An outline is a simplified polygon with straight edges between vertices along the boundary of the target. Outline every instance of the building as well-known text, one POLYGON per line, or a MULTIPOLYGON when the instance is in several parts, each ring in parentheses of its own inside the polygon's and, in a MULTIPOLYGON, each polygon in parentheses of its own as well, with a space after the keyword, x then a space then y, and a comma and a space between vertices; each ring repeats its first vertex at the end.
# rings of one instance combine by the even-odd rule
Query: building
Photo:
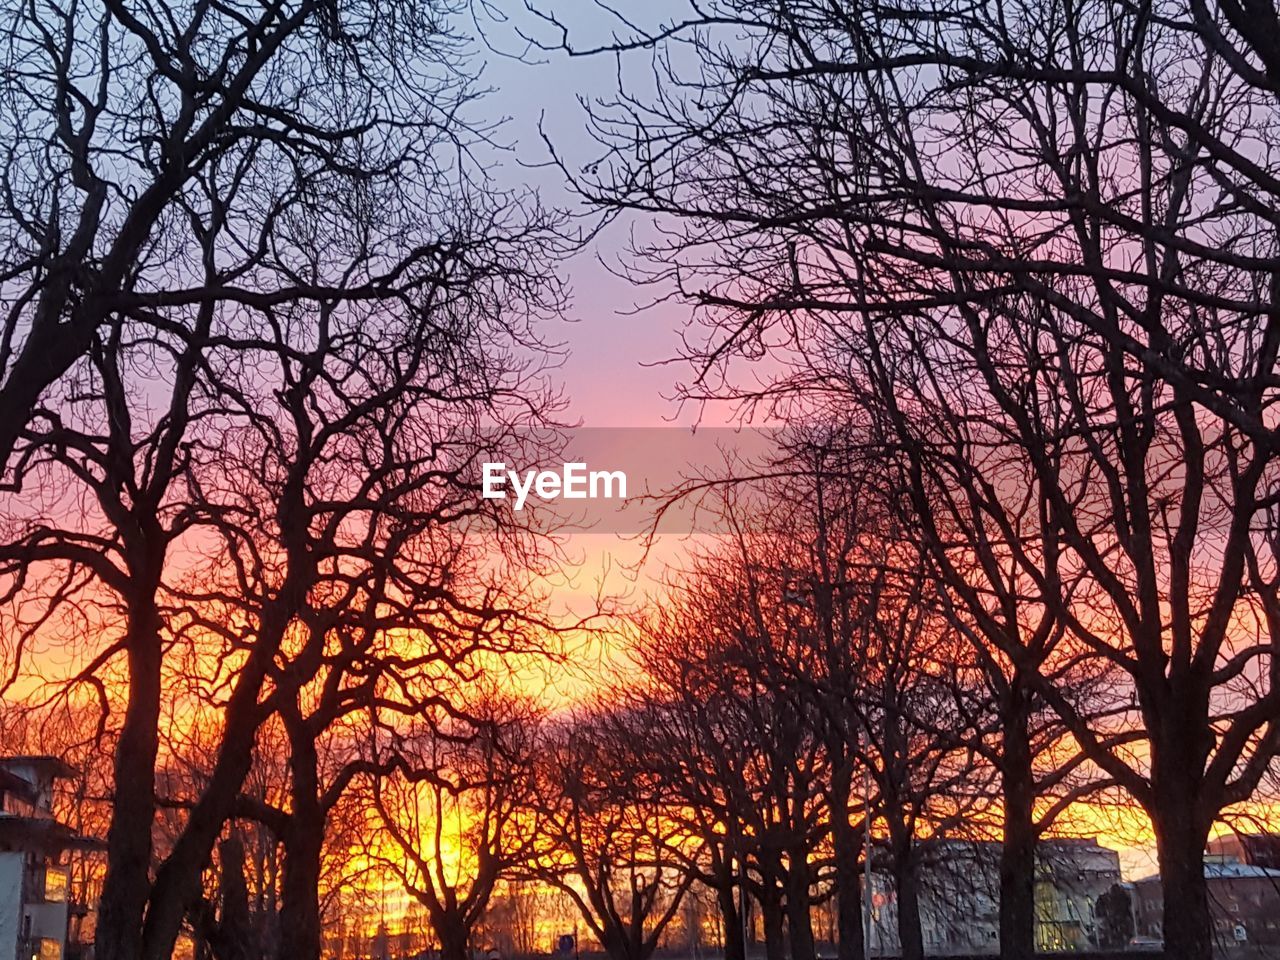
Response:
POLYGON ((1210 840, 1206 847, 1206 853, 1222 860, 1233 860, 1243 864, 1267 868, 1280 869, 1280 835, 1252 833, 1254 834, 1231 833, 1210 840))
POLYGON ((1041 951, 1080 951, 1100 947, 1097 907, 1100 898, 1121 881, 1119 857, 1117 851, 1101 846, 1096 839, 1059 838, 1042 841, 1038 848, 1035 890, 1036 946, 1041 951))
POLYGON ((47 756, 17 756, 0 759, 0 960, 61 960, 69 955, 68 936, 73 907, 65 855, 70 850, 91 843, 52 817, 53 782, 76 772, 59 759, 47 756))
MULTIPOLYGON (((943 839, 920 845, 918 880, 922 934, 926 951, 934 956, 998 953, 999 939, 999 843, 943 839)), ((1120 882, 1119 854, 1090 839, 1047 839, 1038 846, 1035 891, 1037 948, 1047 951, 1089 950, 1097 947, 1097 899, 1120 882)), ((895 899, 891 883, 884 874, 874 874, 872 888, 871 953, 893 956, 899 948, 895 899)))
MULTIPOLYGON (((1204 871, 1216 940, 1219 946, 1245 945, 1261 947, 1280 947, 1280 868, 1244 863, 1228 855, 1211 853, 1206 856, 1204 871)), ((1159 874, 1135 881, 1136 921, 1138 935, 1162 939, 1163 899, 1159 874)))
MULTIPOLYGON (((926 951, 933 955, 983 953, 998 949, 999 843, 940 839, 920 844, 917 849, 920 859, 917 869, 921 931, 926 951)), ((868 946, 869 954, 892 957, 900 952, 896 896, 892 881, 873 855, 870 901, 871 922, 868 946)))

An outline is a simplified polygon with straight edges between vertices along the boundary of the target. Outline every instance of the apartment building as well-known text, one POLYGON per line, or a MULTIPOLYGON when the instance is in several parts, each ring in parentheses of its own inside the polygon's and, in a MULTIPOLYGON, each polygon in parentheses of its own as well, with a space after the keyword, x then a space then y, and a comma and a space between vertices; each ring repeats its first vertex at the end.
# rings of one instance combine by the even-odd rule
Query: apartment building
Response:
POLYGON ((72 960, 67 939, 75 906, 72 901, 66 857, 69 851, 92 843, 55 819, 52 812, 53 787, 56 780, 76 773, 56 756, 14 756, 0 758, 0 960, 72 960))

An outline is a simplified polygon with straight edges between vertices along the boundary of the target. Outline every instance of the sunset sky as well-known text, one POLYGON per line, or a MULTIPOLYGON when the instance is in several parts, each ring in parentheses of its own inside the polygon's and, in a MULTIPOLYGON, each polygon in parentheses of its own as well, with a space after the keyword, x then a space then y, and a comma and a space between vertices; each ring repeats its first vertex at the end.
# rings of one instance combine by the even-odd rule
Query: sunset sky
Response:
POLYGON ((0 464, 0 809, 26 821, 1 851, 24 876, 16 914, 0 901, 0 951, 112 960, 539 959, 544 948, 617 960, 723 955, 724 960, 1000 955, 1160 946, 1168 960, 1215 960, 1215 937, 1280 948, 1280 886, 1253 904, 1280 840, 1280 260, 1280 51, 1253 34, 1280 36, 1280 0, 1201 4, 867 4, 845 0, 310 0, 72 4, 35 0, 8 10, 0 72, 7 163, 0 165, 0 464), (44 870, 66 873, 77 920, 37 930, 27 908, 44 870))
MULTIPOLYGON (((572 310, 548 336, 562 340, 567 353, 557 374, 568 404, 564 419, 588 427, 719 426, 733 421, 729 409, 682 409, 672 400, 677 383, 688 377, 688 366, 670 360, 680 348, 680 330, 689 309, 676 301, 648 305, 660 291, 636 286, 608 269, 626 259, 631 231, 645 231, 645 221, 618 221, 607 226, 567 267, 574 294, 572 310)), ((592 160, 596 147, 587 135, 581 97, 608 98, 620 69, 629 82, 645 83, 648 53, 633 53, 620 64, 611 56, 570 57, 557 51, 526 56, 527 63, 505 54, 519 51, 512 30, 536 31, 544 40, 554 37, 532 20, 483 27, 492 51, 485 56, 484 81, 492 90, 490 104, 508 118, 503 130, 513 150, 491 174, 500 182, 537 184, 545 202, 583 210, 565 188, 560 172, 546 166, 550 157, 544 133, 571 171, 592 160)), ((661 578, 691 547, 708 542, 706 535, 668 534, 659 537, 645 558, 645 545, 638 537, 596 532, 569 537, 565 550, 574 560, 554 587, 554 603, 563 611, 584 611, 601 590, 627 604, 661 592, 661 578)), ((1063 833, 1098 834, 1100 841, 1119 850, 1125 879, 1137 879, 1157 872, 1148 823, 1138 810, 1078 806, 1060 822, 1063 833)), ((543 694, 553 702, 572 701, 599 673, 597 659, 615 654, 606 641, 569 670, 553 673, 543 694)), ((572 41, 580 48, 607 41, 619 24, 591 3, 571 4, 572 41)), ((683 5, 667 0, 644 5, 645 24, 678 14, 683 5)))
MULTIPOLYGON (((630 228, 644 225, 613 222, 565 267, 573 289, 572 310, 546 336, 564 344, 565 356, 556 376, 568 403, 563 419, 587 427, 685 427, 728 422, 725 411, 681 410, 671 398, 687 367, 669 361, 679 348, 679 332, 688 310, 678 303, 665 303, 634 312, 658 291, 638 288, 608 269, 626 255, 630 228)), ((508 56, 522 51, 515 30, 534 31, 548 40, 552 35, 530 17, 506 24, 481 24, 488 46, 481 83, 492 91, 484 110, 507 118, 499 137, 514 147, 491 173, 501 184, 536 184, 548 205, 561 205, 587 215, 567 189, 559 171, 547 166, 551 158, 543 133, 571 169, 590 161, 596 146, 586 134, 580 97, 604 96, 615 86, 617 62, 611 57, 571 57, 555 52, 508 56)), ((593 532, 570 537, 564 548, 577 563, 565 568, 553 602, 567 610, 585 610, 603 585, 608 594, 632 598, 657 588, 662 571, 701 537, 663 535, 641 568, 645 545, 635 536, 593 532)), ((575 42, 603 41, 618 24, 591 3, 572 3, 575 42)), ((681 4, 666 0, 646 5, 647 23, 680 10, 681 4)), ((623 69, 644 68, 644 53, 628 59, 623 69)), ((577 679, 556 680, 564 693, 580 688, 577 679)))
MULTIPOLYGON (((625 256, 630 224, 618 221, 602 232, 568 267, 574 291, 574 305, 562 328, 552 333, 564 340, 569 353, 561 372, 571 414, 588 426, 653 426, 677 422, 688 426, 697 420, 693 410, 680 413, 669 399, 676 381, 686 373, 680 366, 648 366, 671 358, 678 347, 678 331, 686 312, 679 304, 664 304, 635 315, 627 314, 658 291, 638 289, 606 268, 625 256)), ((533 20, 483 27, 493 52, 486 53, 483 82, 493 90, 486 109, 509 118, 503 129, 514 150, 494 173, 499 182, 537 185, 546 203, 582 210, 566 188, 559 172, 545 166, 551 158, 539 128, 572 170, 591 160, 597 147, 587 136, 579 97, 606 96, 616 83, 616 60, 606 56, 572 58, 557 52, 526 54, 524 61, 502 54, 519 52, 513 31, 539 28, 533 20)), ((576 42, 603 41, 616 24, 588 2, 571 5, 576 42)), ((655 22, 682 5, 665 0, 645 5, 646 22, 655 22)), ((629 77, 645 67, 645 53, 630 57, 623 66, 629 77)), ((548 40, 552 35, 543 27, 538 33, 548 40)))

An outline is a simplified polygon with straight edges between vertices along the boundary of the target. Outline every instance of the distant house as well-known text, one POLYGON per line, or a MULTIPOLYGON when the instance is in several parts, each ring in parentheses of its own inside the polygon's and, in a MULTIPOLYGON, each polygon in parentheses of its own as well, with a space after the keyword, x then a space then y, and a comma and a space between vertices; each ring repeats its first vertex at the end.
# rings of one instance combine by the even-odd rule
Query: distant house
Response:
MULTIPOLYGON (((998 948, 999 881, 998 877, 999 843, 941 839, 919 845, 920 860, 917 871, 922 934, 926 951, 934 955, 978 953, 998 948)), ((872 869, 870 952, 879 955, 895 955, 900 949, 897 926, 896 894, 888 876, 872 869)))
MULTIPOLYGON (((1235 944, 1268 947, 1280 947, 1280 868, 1243 863, 1233 857, 1210 853, 1204 868, 1216 941, 1223 946, 1235 944)), ((1163 899, 1159 875, 1153 875, 1135 882, 1137 932, 1141 935, 1162 938, 1163 899)))
POLYGON ((1206 853, 1220 860, 1233 860, 1243 864, 1268 868, 1280 869, 1280 835, 1254 833, 1250 834, 1232 833, 1210 840, 1206 847, 1206 853))
MULTIPOLYGON (((918 878, 922 934, 927 953, 938 956, 983 953, 999 949, 999 842, 941 840, 922 844, 918 878)), ((1098 921, 1096 915, 1097 900, 1121 879, 1117 851, 1100 846, 1095 839, 1046 839, 1038 845, 1035 887, 1036 938, 1038 949, 1049 951, 1089 950, 1097 946, 1098 921)), ((895 896, 891 885, 885 876, 873 876, 871 952, 890 956, 899 949, 895 896)))
POLYGON ((1099 946, 1098 900, 1122 879, 1117 851, 1101 846, 1096 839, 1059 838, 1042 841, 1038 848, 1035 890, 1036 946, 1041 951, 1071 951, 1088 950, 1099 946))
POLYGON ((53 818, 51 809, 54 780, 76 773, 60 759, 48 756, 17 756, 0 758, 0 960, 62 960, 66 955, 71 909, 68 872, 63 859, 68 850, 91 843, 53 818))

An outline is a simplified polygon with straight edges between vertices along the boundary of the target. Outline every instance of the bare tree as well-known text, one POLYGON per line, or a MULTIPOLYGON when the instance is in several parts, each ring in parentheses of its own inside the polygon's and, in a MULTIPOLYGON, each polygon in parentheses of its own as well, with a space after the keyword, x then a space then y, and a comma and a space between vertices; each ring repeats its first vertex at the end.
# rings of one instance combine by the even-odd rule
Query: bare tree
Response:
POLYGON ((541 931, 552 917, 558 894, 548 890, 539 882, 528 879, 508 879, 499 883, 476 935, 506 957, 527 958, 542 952, 541 931))
MULTIPOLYGON (((745 481, 736 478, 721 508, 733 535, 673 577, 663 613, 645 620, 636 660, 654 685, 653 696, 691 729, 706 729, 712 716, 724 729, 707 736, 709 752, 723 757, 726 744, 753 757, 739 769, 718 771, 726 793, 782 780, 793 798, 816 788, 824 802, 813 805, 817 827, 803 827, 785 847, 787 921, 803 945, 817 869, 807 877, 795 867, 828 846, 841 954, 862 955, 864 833, 872 818, 885 826, 903 955, 920 956, 923 951, 916 876, 918 836, 943 836, 988 803, 987 772, 979 747, 989 736, 990 706, 983 687, 965 689, 964 680, 976 676, 966 642, 945 620, 927 560, 901 530, 864 457, 858 470, 838 445, 813 443, 812 437, 791 442, 767 475, 751 481, 756 497, 741 496, 745 481), (797 722, 804 728, 809 749, 785 740, 771 762, 770 736, 797 722), (813 767, 787 770, 810 750, 817 751, 813 767), (727 714, 708 709, 722 697, 730 703, 727 714), (749 722, 757 703, 763 708, 757 730, 749 722)), ((744 849, 776 833, 767 813, 777 801, 766 791, 746 798, 741 811, 723 803, 727 826, 713 821, 710 838, 742 836, 744 849)), ((659 735, 655 752, 673 759, 689 756, 659 735)), ((693 779, 682 761, 671 774, 673 785, 693 779)), ((648 728, 665 729, 657 711, 648 728)), ((685 802, 695 809, 703 796, 691 795, 685 802)), ((769 931, 767 892, 762 899, 769 931)))
MULTIPOLYGON (((687 343, 698 374, 687 393, 865 419, 867 434, 903 456, 897 483, 911 493, 917 528, 955 602, 953 620, 992 656, 1002 700, 1005 804, 1002 943, 1008 957, 1031 953, 1035 779, 1029 759, 1033 715, 1050 705, 1105 779, 1121 784, 1153 818, 1160 848, 1168 942, 1179 957, 1207 958, 1212 934, 1201 864, 1206 833, 1222 808, 1250 797, 1275 750, 1273 492, 1276 251, 1273 51, 1244 27, 1245 6, 1158 4, 1001 7, 757 4, 747 0, 700 7, 661 37, 636 37, 635 50, 663 39, 678 46, 654 62, 667 96, 621 96, 592 108, 592 123, 608 153, 575 181, 586 196, 610 209, 679 218, 660 233, 637 277, 668 283, 702 310, 687 343), (1053 679, 1066 666, 1126 678, 1101 705, 1053 679), (784 361, 784 372, 761 388, 734 376, 742 363, 769 354, 784 361)), ((1257 4, 1260 24, 1278 16, 1257 4)))
POLYGON ((671 816, 670 798, 656 773, 634 762, 634 745, 643 734, 643 716, 604 709, 580 712, 567 722, 549 728, 541 744, 536 805, 541 825, 537 860, 532 864, 537 877, 564 893, 574 904, 594 937, 613 960, 649 960, 678 910, 697 873, 687 867, 701 841, 683 831, 679 817, 671 816))
POLYGON ((650 626, 659 642, 646 650, 645 667, 683 698, 703 696, 716 705, 716 711, 698 717, 704 732, 710 720, 718 724, 710 739, 718 775, 727 778, 728 810, 736 820, 729 829, 739 848, 740 880, 746 881, 760 906, 767 954, 808 956, 816 951, 811 915, 819 864, 816 856, 833 815, 828 805, 834 758, 821 734, 822 727, 807 689, 780 680, 779 664, 795 656, 799 639, 786 620, 784 597, 790 568, 777 554, 752 552, 743 540, 725 553, 702 556, 679 574, 663 616, 650 626))
POLYGON ((91 354, 98 331, 123 316, 167 333, 190 332, 193 315, 251 304, 261 308, 297 301, 379 300, 402 295, 433 269, 434 245, 410 241, 405 223, 384 206, 385 230, 363 257, 325 276, 309 275, 292 260, 305 238, 294 234, 291 219, 337 191, 400 179, 408 185, 397 200, 402 213, 429 203, 440 172, 431 155, 443 129, 450 140, 461 132, 459 108, 470 99, 460 41, 449 20, 459 9, 450 3, 375 3, 338 9, 320 0, 283 4, 247 3, 143 7, 116 1, 94 8, 42 2, 16 5, 4 13, 0 109, 5 137, 2 283, 6 310, 0 341, 0 458, 5 464, 46 390, 91 354), (217 236, 218 270, 210 277, 200 266, 210 232, 217 236))
MULTIPOLYGON (((758 822, 759 788, 754 769, 756 757, 751 728, 741 713, 739 697, 731 684, 722 684, 702 658, 702 623, 689 616, 678 599, 663 616, 647 611, 628 640, 628 652, 638 668, 638 676, 629 676, 611 696, 627 710, 644 719, 646 735, 633 746, 633 762, 657 778, 668 805, 668 815, 701 844, 686 857, 685 868, 714 891, 724 931, 724 949, 728 960, 744 960, 748 943, 745 934, 750 925, 749 874, 757 845, 753 828, 758 822)), ((782 922, 779 917, 768 920, 771 938, 782 922)))
POLYGON ((538 715, 530 704, 508 696, 494 694, 464 704, 465 712, 452 717, 444 710, 429 711, 418 725, 391 731, 391 743, 377 749, 378 762, 395 764, 393 774, 370 777, 367 790, 377 828, 373 837, 390 841, 387 853, 372 843, 369 856, 382 864, 426 910, 444 959, 465 960, 470 954, 472 935, 484 915, 497 884, 530 857, 538 824, 531 814, 535 790, 534 750, 538 741, 538 715))
MULTIPOLYGON (((334 509, 317 543, 324 554, 310 586, 292 612, 290 631, 271 662, 257 713, 259 723, 274 714, 287 765, 273 773, 288 786, 271 799, 242 794, 235 803, 236 815, 255 819, 273 830, 285 850, 280 895, 281 957, 319 957, 321 949, 321 879, 326 834, 332 812, 354 782, 387 776, 414 763, 394 751, 385 756, 366 742, 385 725, 402 737, 398 724, 454 707, 458 684, 473 681, 483 659, 511 654, 548 655, 548 643, 531 635, 551 628, 536 619, 540 598, 523 589, 539 547, 527 535, 484 515, 474 494, 475 458, 486 442, 466 420, 457 422, 437 383, 416 400, 414 384, 403 381, 389 391, 397 410, 389 417, 380 416, 342 454, 310 466, 307 485, 334 509), (495 547, 505 541, 513 550, 505 559, 495 547)), ((195 574, 203 586, 191 595, 189 632, 218 628, 234 638, 226 623, 265 621, 279 602, 274 592, 232 579, 209 605, 209 570, 195 574)), ((243 518, 227 528, 237 550, 247 543, 260 555, 283 552, 268 514, 268 523, 253 529, 243 518)), ((252 457, 234 480, 250 505, 283 498, 262 480, 261 460, 252 457)), ((244 569, 239 555, 217 560, 215 569, 244 569)), ((490 717, 485 722, 509 727, 514 721, 490 717)))
MULTIPOLYGON (((325 622, 346 593, 360 594, 401 517, 444 504, 436 519, 465 522, 470 513, 452 509, 468 488, 484 410, 499 424, 537 417, 545 408, 532 321, 561 300, 549 264, 561 247, 557 221, 528 196, 486 193, 467 151, 484 140, 464 118, 473 93, 446 10, 414 3, 401 10, 307 5, 195 9, 184 26, 159 7, 138 15, 114 6, 100 15, 14 12, 14 44, 34 35, 31 70, 104 69, 101 88, 84 102, 70 87, 44 100, 85 114, 88 157, 133 179, 100 187, 112 205, 124 204, 145 171, 156 177, 130 241, 104 257, 129 281, 123 293, 95 286, 111 272, 83 250, 43 288, 15 299, 15 325, 45 295, 58 317, 75 307, 64 338, 88 343, 83 359, 54 362, 58 382, 39 384, 40 409, 5 417, 16 436, 3 556, 7 596, 15 600, 16 660, 86 609, 97 622, 65 686, 98 692, 105 722, 115 727, 115 793, 97 947, 103 958, 167 957, 252 760, 255 731, 270 711, 260 705, 299 631, 329 637, 325 622), (182 829, 158 869, 153 841, 159 728, 178 691, 219 714, 219 743, 197 795, 179 804, 182 829)), ((50 329, 27 338, 23 354, 58 359, 64 347, 40 353, 50 329)), ((55 177, 45 193, 33 179, 29 197, 49 199, 72 185, 55 177)), ((10 83, 7 96, 40 98, 35 80, 30 91, 10 83)), ((289 679, 301 684, 315 662, 303 660, 289 679)), ((95 244, 96 212, 81 233, 95 244)), ((45 267, 31 267, 33 283, 45 284, 45 267)))

